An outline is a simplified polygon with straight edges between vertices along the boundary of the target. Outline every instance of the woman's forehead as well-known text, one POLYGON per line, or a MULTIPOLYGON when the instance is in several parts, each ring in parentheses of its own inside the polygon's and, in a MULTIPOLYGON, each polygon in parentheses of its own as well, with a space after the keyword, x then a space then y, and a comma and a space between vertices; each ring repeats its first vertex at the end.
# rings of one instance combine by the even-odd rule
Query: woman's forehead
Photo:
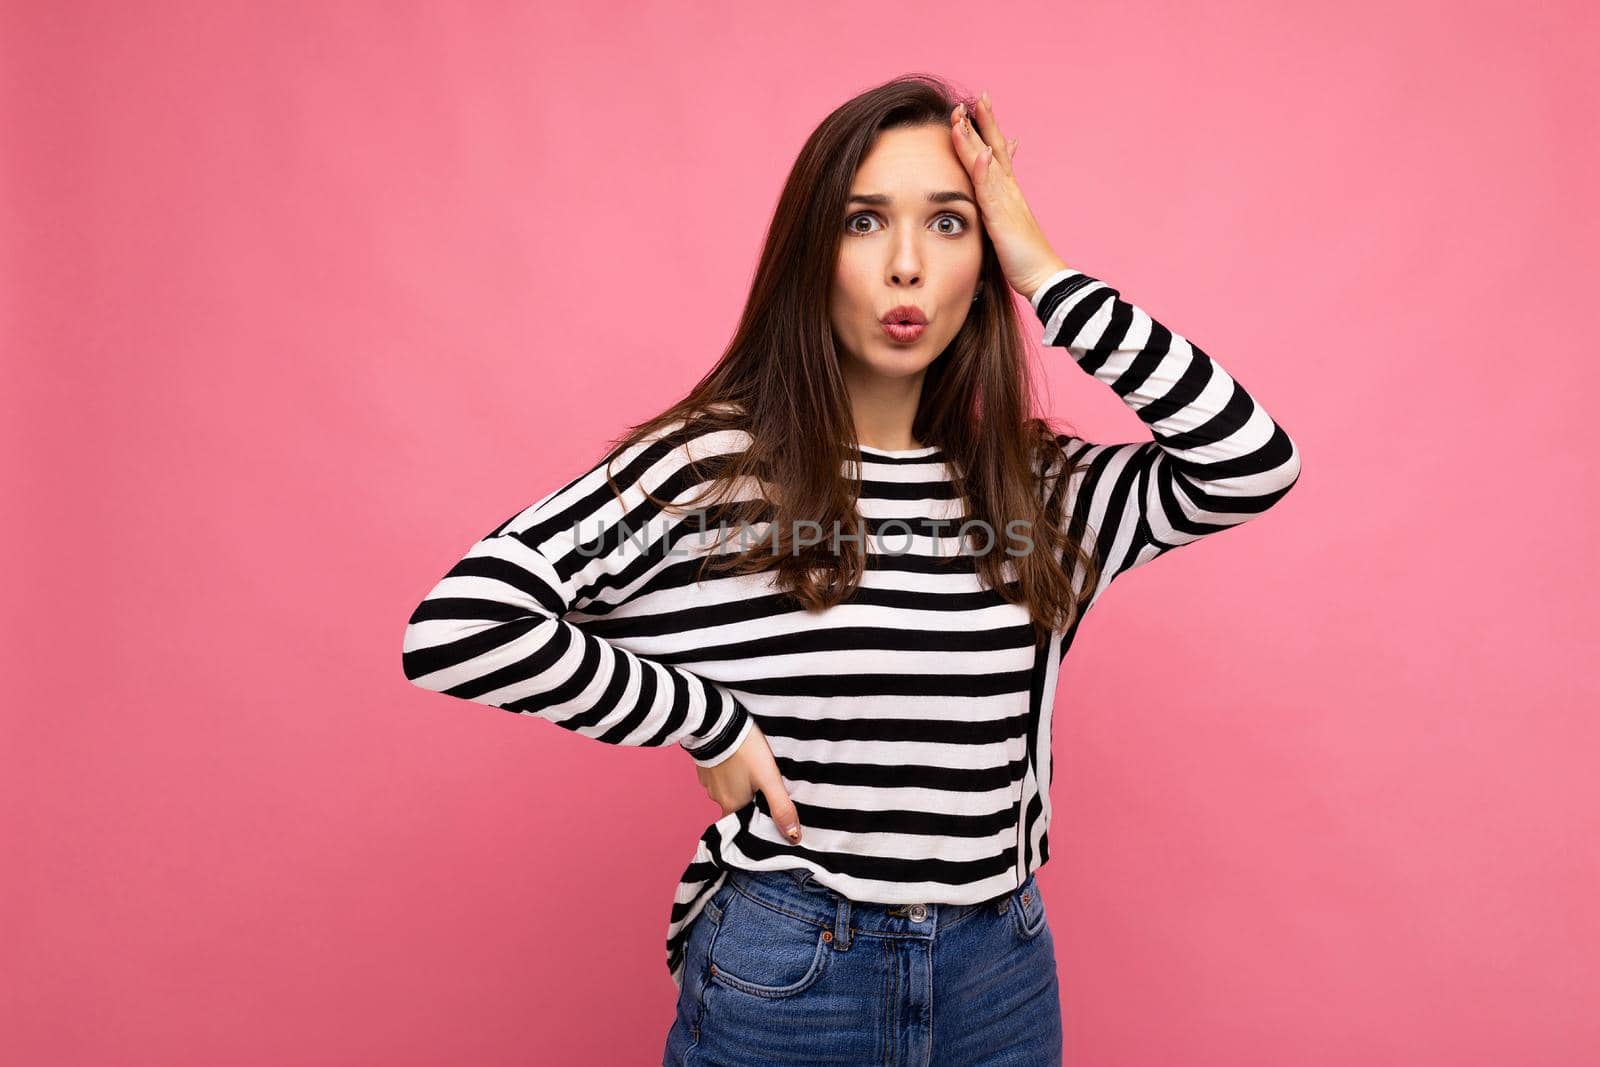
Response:
POLYGON ((972 193, 971 179, 951 144, 949 131, 936 125, 884 131, 858 167, 851 186, 851 195, 888 196, 894 201, 923 201, 929 193, 958 191, 970 198, 972 193))

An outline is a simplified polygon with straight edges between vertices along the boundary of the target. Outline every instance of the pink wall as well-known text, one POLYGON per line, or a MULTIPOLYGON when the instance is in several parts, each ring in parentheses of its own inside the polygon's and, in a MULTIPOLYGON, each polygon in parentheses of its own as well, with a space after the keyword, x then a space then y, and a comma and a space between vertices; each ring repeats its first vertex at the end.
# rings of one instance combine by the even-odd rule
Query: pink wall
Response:
MULTIPOLYGON (((1125 578, 1086 626, 1063 674, 1052 861, 1040 872, 1059 950, 1070 1065, 1575 1065, 1600 1060, 1600 817, 1593 634, 1597 396, 1595 10, 1584 4, 1087 5, 669 6, 29 3, 0 15, 5 489, 12 570, 0 779, 0 1048, 26 1065, 657 1063, 675 996, 660 954, 671 887, 715 809, 682 752, 615 748, 407 685, 399 664, 406 615, 472 539, 597 456, 606 439, 688 387, 728 339, 785 169, 813 124, 849 94, 904 71, 928 70, 992 92, 1035 210, 1060 252, 1198 342, 1256 393, 1304 449, 1305 475, 1279 512, 1125 578)), ((1112 395, 1056 358, 1052 410, 1105 440, 1145 436, 1112 395)))

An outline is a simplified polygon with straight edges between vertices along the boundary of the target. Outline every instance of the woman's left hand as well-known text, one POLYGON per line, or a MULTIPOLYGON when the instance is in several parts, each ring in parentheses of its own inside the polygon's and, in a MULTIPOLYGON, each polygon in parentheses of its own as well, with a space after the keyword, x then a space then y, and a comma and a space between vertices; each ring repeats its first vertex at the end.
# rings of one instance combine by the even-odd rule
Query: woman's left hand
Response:
POLYGON ((1050 246, 1026 202, 1013 172, 1012 161, 1016 142, 1007 142, 998 127, 987 92, 980 97, 975 116, 967 116, 964 103, 951 113, 951 135, 957 155, 969 173, 980 208, 983 224, 993 245, 1008 284, 1026 299, 1031 299, 1040 284, 1067 265, 1050 246), (976 117, 977 130, 970 121, 976 117))

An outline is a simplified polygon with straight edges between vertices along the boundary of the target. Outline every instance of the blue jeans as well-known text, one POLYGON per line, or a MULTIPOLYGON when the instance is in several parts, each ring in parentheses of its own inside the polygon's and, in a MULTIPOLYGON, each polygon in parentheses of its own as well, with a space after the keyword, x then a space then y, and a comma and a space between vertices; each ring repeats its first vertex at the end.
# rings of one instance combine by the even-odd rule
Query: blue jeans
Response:
POLYGON ((814 881, 803 869, 754 872, 732 869, 691 927, 675 1020, 667 1036, 663 1067, 763 1067, 770 1064, 892 1065, 899 1067, 1043 1067, 1063 1061, 1060 999, 1052 937, 1036 881, 1032 874, 1016 889, 979 905, 856 903, 814 881))

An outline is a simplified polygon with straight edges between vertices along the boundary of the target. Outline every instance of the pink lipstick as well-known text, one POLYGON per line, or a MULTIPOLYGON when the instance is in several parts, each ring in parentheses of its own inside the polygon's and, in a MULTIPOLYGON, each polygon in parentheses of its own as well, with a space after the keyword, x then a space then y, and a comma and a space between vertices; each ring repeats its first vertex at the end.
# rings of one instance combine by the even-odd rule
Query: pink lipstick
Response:
POLYGON ((905 324, 885 322, 882 326, 887 335, 892 339, 901 343, 909 343, 918 340, 926 328, 924 324, 905 324))
POLYGON ((880 316, 880 322, 886 334, 892 339, 901 343, 910 343, 919 339, 926 327, 926 315, 914 305, 899 305, 880 316))

